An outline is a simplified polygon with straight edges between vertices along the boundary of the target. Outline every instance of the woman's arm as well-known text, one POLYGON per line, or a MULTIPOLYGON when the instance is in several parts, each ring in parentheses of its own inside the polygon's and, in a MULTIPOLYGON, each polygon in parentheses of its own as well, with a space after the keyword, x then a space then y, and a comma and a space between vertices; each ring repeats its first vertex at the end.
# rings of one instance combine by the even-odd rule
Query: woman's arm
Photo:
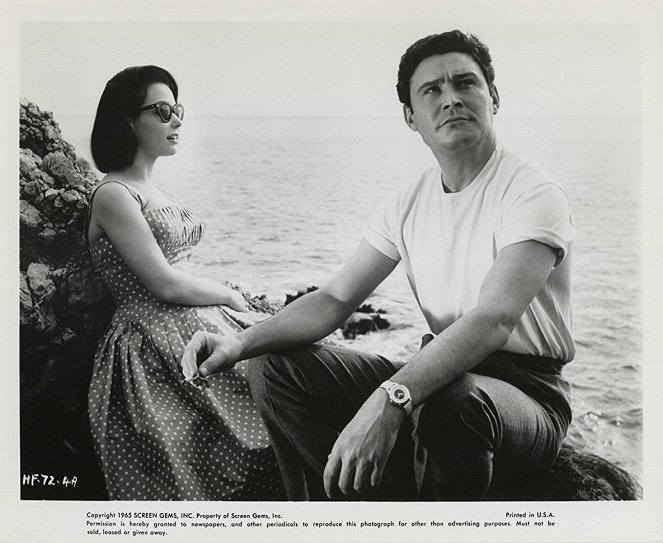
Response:
POLYGON ((186 305, 202 305, 223 304, 240 311, 246 309, 246 304, 241 294, 226 286, 202 279, 172 267, 165 258, 141 212, 140 205, 124 187, 115 183, 108 183, 98 190, 95 196, 91 219, 102 229, 127 265, 156 298, 165 302, 186 305))

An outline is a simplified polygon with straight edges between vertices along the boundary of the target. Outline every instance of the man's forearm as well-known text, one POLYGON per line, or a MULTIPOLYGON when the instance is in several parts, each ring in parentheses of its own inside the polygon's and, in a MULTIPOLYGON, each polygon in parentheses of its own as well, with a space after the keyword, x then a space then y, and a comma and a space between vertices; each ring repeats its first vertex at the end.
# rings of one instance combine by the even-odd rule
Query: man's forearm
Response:
POLYGON ((512 325, 503 322, 491 315, 475 309, 466 314, 442 332, 393 376, 392 380, 409 388, 414 407, 422 403, 431 395, 468 371, 492 353, 501 348, 508 339, 512 325))
POLYGON ((355 308, 340 301, 322 290, 317 290, 299 298, 286 306, 275 315, 245 330, 238 335, 242 348, 241 359, 249 358, 263 354, 312 343, 325 337, 338 328, 351 314, 355 308))

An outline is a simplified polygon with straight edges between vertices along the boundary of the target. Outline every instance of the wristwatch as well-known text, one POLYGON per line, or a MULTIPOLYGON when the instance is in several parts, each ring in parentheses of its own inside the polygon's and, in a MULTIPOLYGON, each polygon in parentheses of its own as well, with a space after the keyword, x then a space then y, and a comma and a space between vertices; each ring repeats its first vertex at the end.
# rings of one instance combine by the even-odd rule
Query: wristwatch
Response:
POLYGON ((385 380, 379 387, 383 389, 388 393, 389 400, 392 405, 395 405, 401 408, 405 411, 406 415, 410 415, 412 413, 413 409, 410 393, 407 387, 389 380, 385 380))

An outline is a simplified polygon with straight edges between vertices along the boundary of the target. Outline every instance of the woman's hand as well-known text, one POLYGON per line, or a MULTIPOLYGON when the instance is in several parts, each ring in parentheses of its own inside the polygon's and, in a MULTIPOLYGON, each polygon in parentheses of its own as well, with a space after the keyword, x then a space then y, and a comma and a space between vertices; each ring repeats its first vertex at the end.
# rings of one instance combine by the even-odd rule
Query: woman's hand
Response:
POLYGON ((248 311, 248 306, 246 301, 241 293, 229 287, 226 287, 228 291, 227 294, 227 301, 223 304, 236 311, 243 312, 248 311))
POLYGON ((244 329, 248 328, 270 317, 270 314, 264 313, 249 309, 242 311, 236 311, 228 307, 225 311, 231 317, 244 329))

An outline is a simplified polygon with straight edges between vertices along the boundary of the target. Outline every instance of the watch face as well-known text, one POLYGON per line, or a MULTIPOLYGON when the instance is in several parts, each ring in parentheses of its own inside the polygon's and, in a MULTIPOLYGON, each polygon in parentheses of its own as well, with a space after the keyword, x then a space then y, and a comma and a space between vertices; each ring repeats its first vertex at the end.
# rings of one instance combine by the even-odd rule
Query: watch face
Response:
POLYGON ((393 401, 399 405, 402 405, 406 403, 410 400, 409 392, 407 388, 401 385, 395 385, 391 390, 391 396, 393 401))

